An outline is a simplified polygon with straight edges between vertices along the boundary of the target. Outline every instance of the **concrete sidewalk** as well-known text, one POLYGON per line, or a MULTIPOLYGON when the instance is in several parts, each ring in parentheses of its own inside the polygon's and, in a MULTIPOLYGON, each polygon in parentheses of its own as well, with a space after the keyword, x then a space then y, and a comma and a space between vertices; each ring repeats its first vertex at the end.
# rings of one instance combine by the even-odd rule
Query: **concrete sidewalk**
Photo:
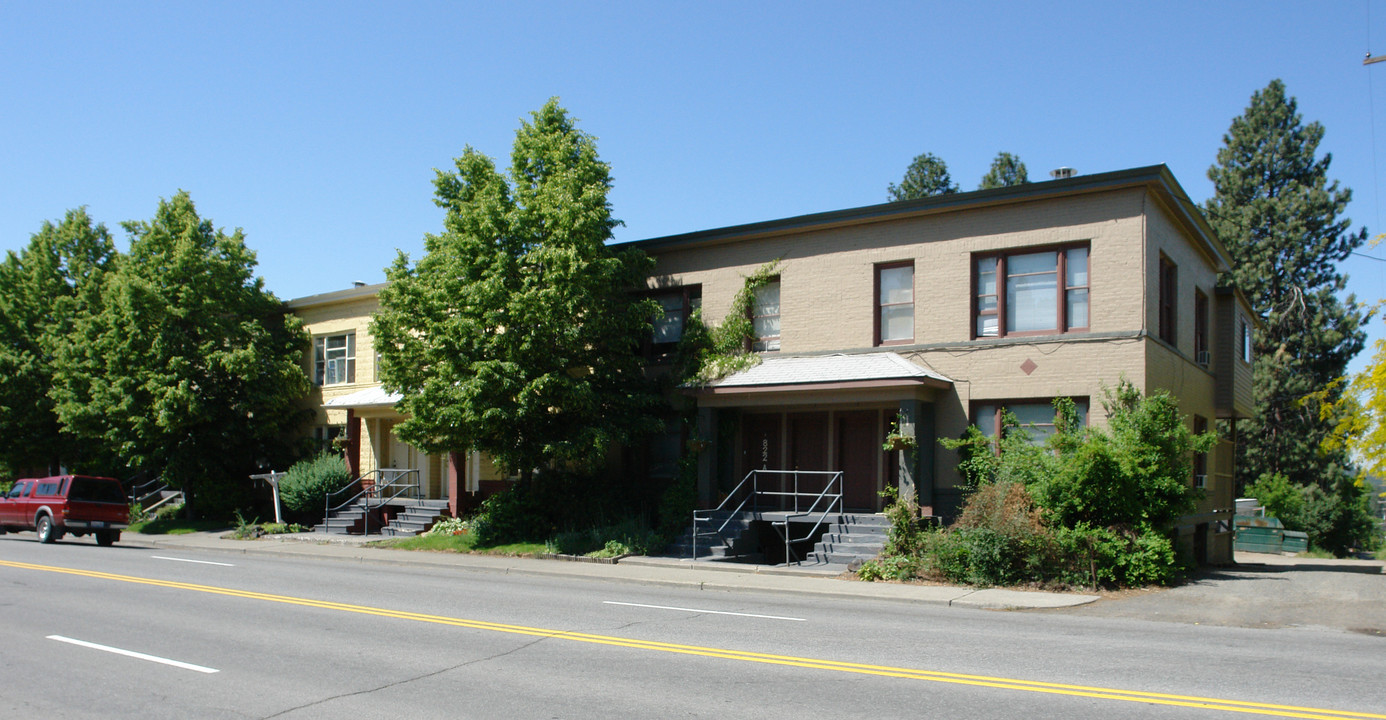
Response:
POLYGON ((120 544, 125 546, 209 551, 283 557, 308 557, 383 564, 443 567, 464 571, 539 576, 577 577, 670 586, 693 587, 701 590, 775 592, 847 598, 854 598, 987 609, 1028 609, 1072 607, 1094 602, 1099 596, 1079 594, 931 585, 863 582, 842 577, 841 568, 777 567, 633 556, 611 563, 508 557, 474 554, 419 552, 370 547, 366 543, 381 538, 307 533, 270 536, 256 540, 227 539, 228 531, 169 535, 124 534, 120 544))

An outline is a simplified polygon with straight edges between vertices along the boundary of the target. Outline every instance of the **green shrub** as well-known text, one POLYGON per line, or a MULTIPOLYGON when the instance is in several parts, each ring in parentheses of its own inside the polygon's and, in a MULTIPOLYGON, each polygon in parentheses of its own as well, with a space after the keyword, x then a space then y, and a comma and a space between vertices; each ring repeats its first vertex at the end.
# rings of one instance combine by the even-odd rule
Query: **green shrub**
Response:
POLYGON ((558 533, 545 544, 549 553, 571 555, 587 555, 597 557, 610 557, 633 554, 647 554, 659 546, 658 534, 634 520, 628 520, 614 525, 558 533))
POLYGON ((313 458, 304 460, 292 465, 279 481, 281 502, 285 510, 296 515, 319 515, 324 511, 326 497, 354 482, 342 457, 331 453, 325 453, 313 458))

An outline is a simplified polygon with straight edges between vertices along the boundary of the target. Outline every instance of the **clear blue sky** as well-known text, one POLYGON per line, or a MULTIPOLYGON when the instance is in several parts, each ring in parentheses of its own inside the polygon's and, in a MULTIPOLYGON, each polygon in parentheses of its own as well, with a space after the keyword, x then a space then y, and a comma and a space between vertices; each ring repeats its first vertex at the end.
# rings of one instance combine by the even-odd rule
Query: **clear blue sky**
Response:
MULTIPOLYGON (((555 94, 599 142, 600 155, 613 166, 617 240, 631 240, 883 202, 913 156, 926 151, 941 156, 964 189, 973 188, 998 150, 1018 154, 1036 180, 1062 165, 1086 174, 1165 162, 1196 202, 1212 194, 1206 175, 1232 118, 1273 78, 1283 78, 1305 117, 1327 126, 1321 151, 1334 154, 1330 175, 1355 192, 1348 215, 1374 235, 1383 232, 1382 166, 1386 161, 1386 63, 1363 67, 1366 52, 1386 54, 1386 0, 1120 3, 729 2, 361 3, 352 2, 82 3, 11 0, 0 6, 0 250, 21 248, 44 221, 82 204, 124 240, 119 221, 151 218, 159 199, 188 189, 202 214, 223 228, 243 227, 270 290, 284 299, 347 288, 352 281, 379 282, 398 248, 418 258, 424 233, 439 231, 443 212, 432 204, 433 168, 447 168, 468 143, 505 165, 518 120, 555 94)), ((1355 256, 1344 266, 1360 299, 1386 299, 1386 263, 1355 256)), ((1372 338, 1386 335, 1378 318, 1372 338)))

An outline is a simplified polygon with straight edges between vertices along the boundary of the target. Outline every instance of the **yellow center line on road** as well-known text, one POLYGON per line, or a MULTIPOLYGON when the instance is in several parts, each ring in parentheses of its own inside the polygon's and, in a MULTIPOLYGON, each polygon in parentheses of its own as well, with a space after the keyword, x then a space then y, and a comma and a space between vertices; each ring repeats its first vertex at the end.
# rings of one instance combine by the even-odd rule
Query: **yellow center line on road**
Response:
POLYGON ((549 638, 636 649, 821 670, 1050 694, 1284 717, 1336 720, 1359 718, 1386 720, 1386 715, 1319 708, 1077 685, 856 663, 660 642, 490 622, 248 591, 94 571, 0 560, 0 566, 55 573, 248 599, 487 631, 549 638))

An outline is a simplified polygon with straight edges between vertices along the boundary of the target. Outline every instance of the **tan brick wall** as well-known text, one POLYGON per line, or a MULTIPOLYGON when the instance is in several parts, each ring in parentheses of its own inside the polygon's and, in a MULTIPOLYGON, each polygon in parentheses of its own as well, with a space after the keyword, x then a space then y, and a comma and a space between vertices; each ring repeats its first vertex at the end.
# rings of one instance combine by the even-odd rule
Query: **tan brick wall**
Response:
POLYGON ((913 261, 915 269, 915 343, 963 342, 971 339, 972 254, 1002 249, 1085 242, 1091 245, 1092 332, 1140 329, 1143 306, 1141 286, 1129 280, 1142 274, 1142 191, 1125 191, 795 233, 756 240, 658 253, 651 287, 701 284, 704 319, 712 325, 720 324, 747 276, 769 262, 780 262, 782 353, 796 353, 871 348, 874 334, 874 268, 883 262, 913 261))

